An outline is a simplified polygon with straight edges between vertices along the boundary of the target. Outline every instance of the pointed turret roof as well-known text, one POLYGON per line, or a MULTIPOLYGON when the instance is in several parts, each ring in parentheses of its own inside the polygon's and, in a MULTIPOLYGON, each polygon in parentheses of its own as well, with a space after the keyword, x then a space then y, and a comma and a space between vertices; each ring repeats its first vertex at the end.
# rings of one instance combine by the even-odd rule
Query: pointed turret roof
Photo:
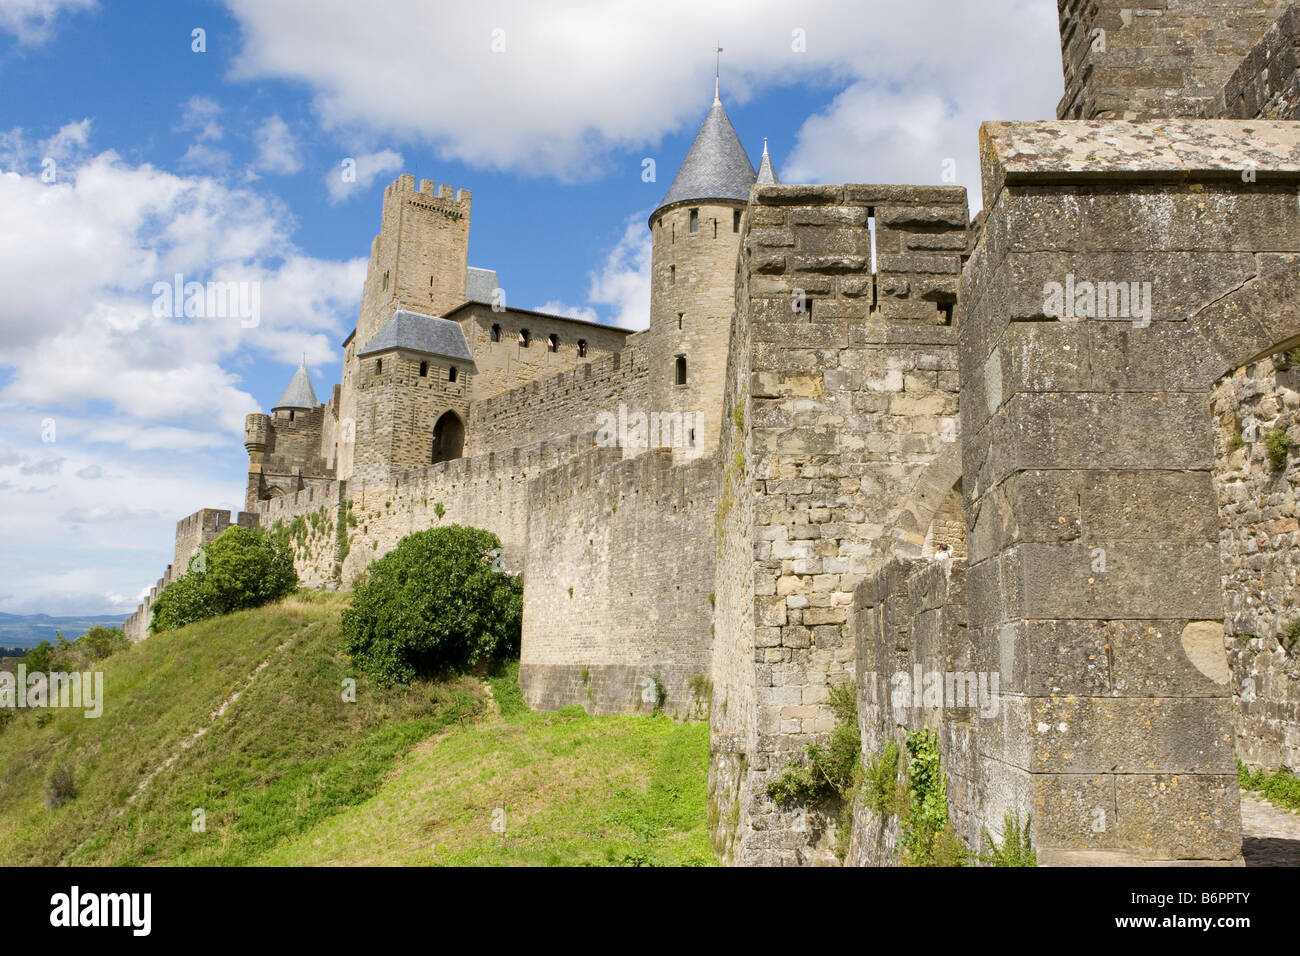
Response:
POLYGON ((273 412, 282 409, 291 410, 312 410, 319 404, 304 360, 295 373, 279 400, 272 408, 273 412))
POLYGON ((780 182, 768 153, 767 141, 765 136, 762 157, 756 180, 756 184, 779 184, 780 182))
POLYGON ((674 203, 715 199, 748 202, 750 188, 756 180, 756 173, 717 95, 667 194, 656 211, 674 203))

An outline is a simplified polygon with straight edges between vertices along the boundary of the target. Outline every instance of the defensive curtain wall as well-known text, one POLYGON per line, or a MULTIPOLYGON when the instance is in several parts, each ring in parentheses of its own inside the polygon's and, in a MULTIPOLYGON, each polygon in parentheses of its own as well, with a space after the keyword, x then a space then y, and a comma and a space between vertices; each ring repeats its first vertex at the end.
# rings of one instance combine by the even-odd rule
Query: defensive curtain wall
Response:
POLYGON ((738 268, 737 309, 732 331, 721 445, 712 713, 714 742, 710 778, 711 818, 716 819, 716 847, 729 862, 783 864, 832 861, 833 830, 799 809, 777 807, 764 792, 765 784, 833 727, 827 687, 854 679, 856 651, 847 625, 856 587, 900 550, 920 555, 930 519, 957 478, 957 330, 951 321, 968 240, 966 193, 958 187, 756 186, 738 268), (946 467, 950 473, 936 485, 933 476, 946 467))

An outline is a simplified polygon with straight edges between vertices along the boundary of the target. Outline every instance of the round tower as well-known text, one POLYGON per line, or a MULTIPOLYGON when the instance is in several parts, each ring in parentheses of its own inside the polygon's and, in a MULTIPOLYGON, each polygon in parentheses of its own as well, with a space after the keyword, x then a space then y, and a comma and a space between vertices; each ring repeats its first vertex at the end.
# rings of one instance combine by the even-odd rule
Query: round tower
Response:
POLYGON ((680 444, 664 435, 663 415, 681 415, 683 433, 679 454, 690 456, 709 453, 718 444, 731 320, 735 309, 735 279, 744 211, 757 175, 716 93, 712 105, 666 196, 648 220, 652 235, 652 286, 648 349, 651 360, 648 413, 660 413, 660 445, 680 444))

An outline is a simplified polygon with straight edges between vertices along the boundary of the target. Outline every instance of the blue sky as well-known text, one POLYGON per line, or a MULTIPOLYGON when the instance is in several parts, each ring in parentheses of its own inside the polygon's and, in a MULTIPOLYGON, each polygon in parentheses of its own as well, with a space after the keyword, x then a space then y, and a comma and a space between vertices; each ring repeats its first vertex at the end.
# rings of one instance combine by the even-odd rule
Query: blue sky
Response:
POLYGON ((92 0, 0 0, 0 467, 0 611, 126 614, 170 560, 174 522, 201 507, 239 508, 247 462, 241 443, 243 415, 270 407, 305 352, 322 399, 339 377, 339 344, 353 325, 383 187, 402 172, 473 191, 470 264, 496 269, 511 305, 553 309, 639 329, 648 318, 648 214, 663 196, 712 99, 714 42, 721 40, 723 101, 756 166, 765 136, 783 181, 939 183, 948 159, 978 208, 977 132, 979 120, 1051 118, 1062 91, 1055 5, 1048 0, 857 2, 471 2, 304 0, 109 3, 92 0), (255 329, 231 321, 154 315, 152 287, 179 272, 188 280, 229 279, 259 283, 262 313, 255 329), (356 161, 357 183, 342 182, 343 161, 356 161), (642 181, 644 159, 656 163, 656 182, 642 181))

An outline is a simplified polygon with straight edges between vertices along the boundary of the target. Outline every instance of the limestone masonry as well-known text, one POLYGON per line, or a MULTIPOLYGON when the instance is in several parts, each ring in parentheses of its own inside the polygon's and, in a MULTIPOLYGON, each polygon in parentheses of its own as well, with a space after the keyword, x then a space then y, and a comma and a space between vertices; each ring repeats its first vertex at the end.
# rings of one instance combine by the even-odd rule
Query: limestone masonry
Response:
MULTIPOLYGON (((1300 766, 1300 471, 1300 175, 1300 8, 1262 0, 1059 0, 1066 93, 1052 122, 987 122, 981 130, 982 211, 972 223, 965 189, 954 186, 781 184, 765 149, 757 172, 717 98, 649 227, 652 237, 650 328, 639 333, 507 306, 494 271, 469 267, 470 192, 402 176, 386 189, 355 330, 343 343, 343 379, 321 403, 303 367, 270 411, 247 416, 248 485, 243 513, 205 509, 179 522, 173 563, 126 627, 133 640, 145 638, 155 595, 229 524, 287 528, 304 585, 345 589, 407 533, 454 522, 493 530, 525 587, 521 684, 529 706, 708 717, 712 731, 709 801, 715 848, 731 864, 835 864, 835 814, 774 804, 765 786, 834 728, 828 688, 856 680, 864 760, 913 729, 937 730, 955 833, 977 851, 1009 815, 1029 817, 1040 864, 1241 863, 1238 757, 1254 767, 1300 766), (934 695, 899 691, 927 673, 943 676, 934 695)), ((899 825, 859 809, 846 862, 873 866, 894 861, 899 825)))

